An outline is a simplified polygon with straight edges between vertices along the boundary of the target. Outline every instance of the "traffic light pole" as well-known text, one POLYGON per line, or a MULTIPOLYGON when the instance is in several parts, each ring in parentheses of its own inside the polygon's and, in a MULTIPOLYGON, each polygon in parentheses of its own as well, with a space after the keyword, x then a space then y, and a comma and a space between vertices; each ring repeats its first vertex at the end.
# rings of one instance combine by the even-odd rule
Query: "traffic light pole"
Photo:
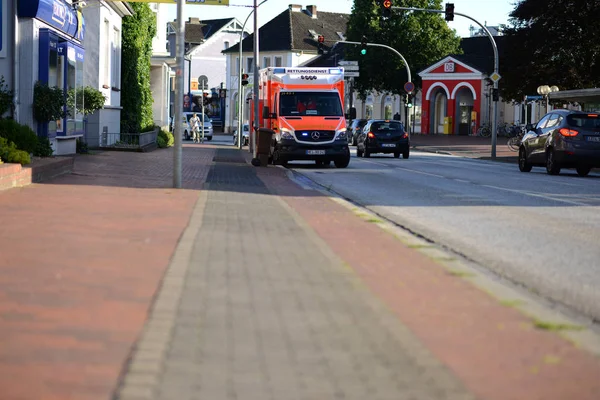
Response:
MULTIPOLYGON (((485 26, 475 19, 465 14, 453 12, 454 15, 459 15, 471 20, 480 26, 489 38, 493 48, 494 56, 494 72, 496 76, 499 76, 499 59, 497 46, 493 37, 493 36, 485 26)), ((498 99, 493 99, 494 105, 492 119, 492 132, 491 155, 492 160, 496 158, 497 132, 497 123, 498 99)), ((392 7, 393 10, 398 10, 421 11, 444 14, 446 10, 440 10, 405 7, 392 7)), ((494 90, 497 94, 498 88, 498 78, 493 83, 494 90)))
MULTIPOLYGON (((398 51, 391 47, 386 45, 375 43, 367 43, 367 46, 378 47, 386 48, 387 49, 392 51, 399 56, 402 60, 405 66, 407 73, 409 83, 410 82, 412 82, 411 74, 409 66, 405 58, 398 51)), ((362 43, 360 42, 344 41, 334 41, 337 43, 341 43, 358 45, 362 45, 362 43)))
POLYGON ((258 72, 259 66, 259 34, 257 10, 258 7, 257 0, 254 0, 254 73, 253 90, 254 112, 254 133, 252 136, 251 150, 253 159, 257 158, 257 151, 256 147, 259 124, 259 70, 258 72))

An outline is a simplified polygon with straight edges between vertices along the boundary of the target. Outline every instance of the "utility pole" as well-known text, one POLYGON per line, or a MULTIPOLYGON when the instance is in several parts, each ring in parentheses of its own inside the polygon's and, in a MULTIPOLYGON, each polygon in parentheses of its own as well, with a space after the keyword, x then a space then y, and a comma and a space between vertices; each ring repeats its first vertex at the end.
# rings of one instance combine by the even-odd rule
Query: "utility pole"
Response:
POLYGON ((176 61, 177 65, 175 95, 175 107, 173 119, 174 127, 174 145, 173 188, 182 188, 182 126, 181 119, 183 115, 184 76, 185 61, 184 56, 184 39, 185 25, 183 20, 185 0, 177 0, 177 24, 176 47, 176 61))
MULTIPOLYGON (((257 158, 257 151, 256 147, 259 124, 258 118, 259 116, 259 67, 259 40, 258 17, 257 13, 258 7, 258 0, 254 0, 254 74, 253 89, 254 111, 254 133, 252 136, 252 157, 257 158)), ((241 139, 242 132, 239 132, 240 138, 241 139)))

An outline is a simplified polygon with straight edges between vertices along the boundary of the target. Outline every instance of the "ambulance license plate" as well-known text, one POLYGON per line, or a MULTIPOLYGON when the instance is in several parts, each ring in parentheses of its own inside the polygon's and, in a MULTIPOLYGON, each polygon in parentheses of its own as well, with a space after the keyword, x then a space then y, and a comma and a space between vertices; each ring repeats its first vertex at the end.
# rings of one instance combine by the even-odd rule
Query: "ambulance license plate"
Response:
POLYGON ((324 150, 306 150, 306 154, 309 155, 325 155, 326 153, 326 151, 324 150))

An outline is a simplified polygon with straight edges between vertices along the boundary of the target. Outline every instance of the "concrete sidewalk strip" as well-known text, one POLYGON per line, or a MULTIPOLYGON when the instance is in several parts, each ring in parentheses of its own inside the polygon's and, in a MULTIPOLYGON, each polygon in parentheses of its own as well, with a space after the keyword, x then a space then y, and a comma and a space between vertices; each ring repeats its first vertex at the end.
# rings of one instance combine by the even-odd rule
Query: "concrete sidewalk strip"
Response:
POLYGON ((279 194, 308 224, 326 245, 342 258, 360 277, 373 294, 382 300, 431 352, 447 366, 477 398, 493 400, 552 399, 560 400, 573 398, 596 400, 600 394, 600 360, 592 355, 579 349, 553 332, 535 328, 535 321, 511 307, 502 304, 458 275, 453 274, 428 256, 405 246, 394 236, 380 228, 378 224, 356 216, 352 211, 316 191, 307 191, 289 181, 284 170, 260 170, 259 175, 273 192, 279 194), (358 238, 370 238, 367 242, 358 238))
MULTIPOLYGON (((462 386, 413 336, 390 311, 369 292, 336 255, 316 244, 321 241, 281 199, 271 194, 257 177, 253 168, 239 163, 221 162, 214 165, 208 176, 208 188, 202 223, 199 227, 162 372, 154 390, 143 390, 153 387, 138 380, 134 389, 119 396, 123 400, 147 398, 158 399, 335 399, 473 399, 462 386)), ((231 157, 231 150, 217 150, 231 157)), ((126 382, 134 372, 130 371, 125 378, 126 382)))

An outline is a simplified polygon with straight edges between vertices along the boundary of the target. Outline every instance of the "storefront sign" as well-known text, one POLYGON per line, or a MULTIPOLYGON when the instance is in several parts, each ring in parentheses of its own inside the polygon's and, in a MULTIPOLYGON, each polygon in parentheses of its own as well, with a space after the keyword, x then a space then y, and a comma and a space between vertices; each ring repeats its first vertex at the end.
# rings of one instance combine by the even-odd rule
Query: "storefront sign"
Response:
MULTIPOLYGON (((216 5, 229 6, 229 0, 185 0, 186 4, 205 5, 216 5)), ((163 3, 176 4, 178 0, 127 0, 130 2, 156 3, 163 3)))
POLYGON ((28 18, 36 18, 54 27, 72 37, 82 41, 84 36, 85 26, 84 18, 80 11, 76 11, 67 3, 63 0, 20 0, 18 3, 18 13, 19 17, 28 18))

